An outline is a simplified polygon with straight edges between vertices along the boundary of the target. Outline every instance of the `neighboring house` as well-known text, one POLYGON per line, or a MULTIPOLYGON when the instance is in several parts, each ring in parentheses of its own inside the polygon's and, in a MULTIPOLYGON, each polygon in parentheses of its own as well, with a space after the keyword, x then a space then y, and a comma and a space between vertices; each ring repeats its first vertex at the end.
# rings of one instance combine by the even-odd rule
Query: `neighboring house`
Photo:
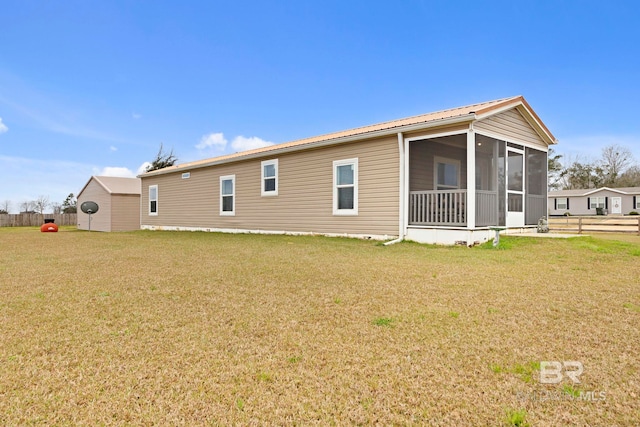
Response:
POLYGON ((99 176, 92 176, 79 193, 77 199, 77 207, 78 229, 89 230, 89 215, 82 212, 80 208, 83 202, 90 201, 96 202, 99 207, 98 212, 91 215, 91 231, 128 231, 140 229, 140 206, 141 180, 137 178, 130 178, 99 176))
POLYGON ((633 211, 640 212, 640 187, 613 188, 604 187, 595 189, 567 190, 553 191, 549 192, 549 198, 548 203, 550 216, 561 215, 596 215, 600 209, 605 213, 611 215, 621 215, 628 214, 633 211))
POLYGON ((142 229, 197 230, 233 232, 320 234, 384 239, 401 238, 427 243, 469 244, 486 241, 495 235, 490 227, 506 227, 521 230, 535 225, 547 212, 547 147, 557 141, 522 96, 517 96, 378 124, 174 166, 142 174, 142 229))

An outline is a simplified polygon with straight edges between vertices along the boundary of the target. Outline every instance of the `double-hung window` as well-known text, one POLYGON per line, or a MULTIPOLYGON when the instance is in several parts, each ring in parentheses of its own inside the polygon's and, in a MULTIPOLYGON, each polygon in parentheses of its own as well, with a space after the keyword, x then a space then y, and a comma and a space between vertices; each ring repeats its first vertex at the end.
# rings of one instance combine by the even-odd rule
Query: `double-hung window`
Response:
POLYGON ((149 186, 149 215, 154 216, 158 215, 158 185, 153 185, 149 186))
POLYGON ((635 204, 635 208, 636 210, 640 210, 640 196, 634 196, 635 204))
POLYGON ((605 197, 590 197, 590 209, 605 208, 605 197))
POLYGON ((274 158, 274 160, 261 161, 261 196, 267 196, 278 195, 278 160, 274 158))
POLYGON ((235 215, 235 175, 230 175, 226 176, 220 176, 220 215, 232 216, 235 215))
POLYGON ((435 177, 434 175, 435 189, 438 190, 451 190, 460 188, 460 162, 457 160, 435 157, 434 160, 435 166, 434 171, 435 177))
POLYGON ((556 198, 556 210, 564 210, 568 209, 568 199, 566 198, 556 198))
POLYGON ((358 158, 353 159, 349 159, 334 161, 333 166, 333 215, 358 215, 358 158))

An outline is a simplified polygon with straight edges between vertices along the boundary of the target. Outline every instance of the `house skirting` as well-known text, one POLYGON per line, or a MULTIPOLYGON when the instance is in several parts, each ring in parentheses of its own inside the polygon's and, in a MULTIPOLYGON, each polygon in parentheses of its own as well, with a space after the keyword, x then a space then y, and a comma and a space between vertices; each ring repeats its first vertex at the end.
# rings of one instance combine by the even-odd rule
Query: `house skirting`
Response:
MULTIPOLYGON (((432 228, 409 226, 404 239, 427 244, 458 245, 472 246, 484 243, 495 238, 495 231, 489 228, 481 228, 472 230, 461 228, 448 228, 444 227, 432 228)), ((502 230, 500 234, 514 234, 536 232, 536 226, 513 228, 502 230)))
MULTIPOLYGON (((495 236, 495 231, 488 228, 483 228, 472 230, 460 228, 448 228, 442 227, 436 228, 416 227, 409 226, 403 239, 425 244, 458 245, 473 246, 492 240, 495 236)), ((198 227, 142 225, 141 229, 145 230, 164 231, 218 232, 224 233, 277 235, 312 236, 321 236, 366 239, 384 241, 397 238, 397 236, 387 235, 341 233, 328 233, 293 231, 277 230, 243 229, 198 227)), ((536 227, 523 227, 503 230, 500 234, 535 233, 536 227)))
POLYGON ((141 229, 145 230, 168 231, 191 231, 228 233, 243 234, 287 235, 304 236, 316 236, 339 237, 365 239, 378 240, 382 241, 389 240, 396 238, 397 236, 386 235, 366 234, 336 233, 305 232, 299 231, 271 230, 249 229, 215 228, 201 227, 167 226, 141 225, 141 229))

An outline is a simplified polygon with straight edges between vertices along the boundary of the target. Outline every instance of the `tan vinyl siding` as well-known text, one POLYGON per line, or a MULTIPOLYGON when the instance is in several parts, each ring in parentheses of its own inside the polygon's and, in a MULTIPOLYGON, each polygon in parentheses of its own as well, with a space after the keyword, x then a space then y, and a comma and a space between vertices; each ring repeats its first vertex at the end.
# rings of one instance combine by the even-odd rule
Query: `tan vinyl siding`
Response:
POLYGON ((86 201, 93 201, 97 203, 99 207, 99 211, 91 216, 91 230, 96 231, 111 231, 111 195, 99 184, 93 178, 87 185, 77 201, 78 211, 77 217, 78 219, 78 228, 82 230, 88 230, 89 226, 89 215, 82 212, 80 209, 81 204, 86 201))
POLYGON ((190 179, 182 179, 180 173, 143 177, 142 194, 143 224, 153 226, 220 228, 251 230, 390 235, 398 235, 399 177, 399 157, 396 135, 377 139, 284 154, 276 157, 268 157, 192 170, 190 179), (333 161, 358 157, 359 212, 357 216, 333 216, 333 161), (278 196, 261 196, 261 161, 278 158, 278 196), (220 187, 219 176, 235 175, 235 216, 220 216, 220 187), (149 185, 158 185, 158 216, 148 216, 148 189, 149 185))
POLYGON ((502 135, 508 140, 515 142, 521 142, 547 149, 547 146, 533 128, 518 111, 514 108, 501 113, 476 122, 474 124, 474 128, 481 133, 484 130, 496 134, 502 135))
POLYGON ((135 195, 122 194, 120 195, 112 195, 111 224, 111 231, 131 231, 140 229, 140 195, 135 195))

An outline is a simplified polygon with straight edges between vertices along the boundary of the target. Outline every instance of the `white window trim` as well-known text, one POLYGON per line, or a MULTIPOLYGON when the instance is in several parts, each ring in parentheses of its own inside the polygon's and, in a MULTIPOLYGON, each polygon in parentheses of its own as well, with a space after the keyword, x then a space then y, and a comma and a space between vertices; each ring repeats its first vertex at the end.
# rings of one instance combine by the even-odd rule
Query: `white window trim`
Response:
POLYGON ((434 172, 434 177, 433 182, 434 190, 439 190, 438 179, 438 163, 449 164, 455 165, 457 169, 458 173, 458 185, 454 187, 455 186, 441 186, 446 188, 442 191, 460 189, 461 178, 461 164, 460 160, 453 159, 442 157, 434 156, 434 166, 433 164, 434 172))
POLYGON ((600 208, 604 209, 605 207, 606 202, 605 201, 605 197, 590 197, 590 204, 589 209, 595 209, 600 208))
POLYGON ((333 215, 358 215, 358 158, 353 158, 347 159, 333 161, 333 215), (337 171, 338 166, 344 166, 346 165, 353 165, 354 171, 354 183, 348 186, 344 185, 340 188, 345 188, 351 186, 354 188, 354 202, 353 209, 338 209, 338 190, 339 186, 337 184, 338 180, 337 171))
POLYGON ((636 196, 636 205, 634 209, 636 210, 640 210, 640 195, 636 195, 635 198, 636 196))
POLYGON ((220 176, 220 194, 219 205, 220 216, 235 216, 236 194, 235 189, 236 191, 235 175, 228 175, 224 176, 220 176), (232 211, 223 211, 223 196, 232 196, 232 211), (227 180, 232 180, 232 194, 223 194, 223 182, 227 180))
POLYGON ((148 187, 149 192, 148 211, 149 216, 157 216, 158 214, 158 202, 159 196, 158 185, 152 185, 148 187), (155 212, 151 212, 151 204, 152 200, 156 202, 156 208, 155 212), (155 199, 151 199, 151 188, 155 189, 155 193, 156 195, 155 199))
POLYGON ((278 180, 279 182, 278 173, 278 159, 271 160, 261 161, 261 196, 278 196, 278 180), (265 171, 265 166, 269 165, 273 165, 275 170, 275 186, 275 190, 269 191, 265 191, 265 179, 273 179, 274 177, 265 177, 264 173, 265 171))
POLYGON ((557 198, 556 200, 556 204, 557 210, 566 210, 567 208, 567 206, 568 198, 566 197, 562 198, 557 198), (563 200, 564 202, 564 207, 561 207, 561 202, 559 202, 563 200))

